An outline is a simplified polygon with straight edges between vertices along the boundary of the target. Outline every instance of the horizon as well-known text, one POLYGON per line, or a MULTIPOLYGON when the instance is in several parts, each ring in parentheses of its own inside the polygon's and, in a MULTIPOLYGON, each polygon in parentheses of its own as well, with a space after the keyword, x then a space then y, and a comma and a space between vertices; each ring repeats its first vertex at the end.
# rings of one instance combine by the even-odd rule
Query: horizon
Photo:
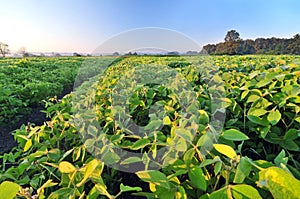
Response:
MULTIPOLYGON (((200 53, 204 46, 209 44, 205 44, 202 46, 200 51, 195 50, 179 51, 170 51, 162 50, 158 52, 158 50, 154 48, 152 52, 149 50, 152 48, 145 48, 145 51, 141 51, 140 49, 124 52, 116 50, 117 51, 107 52, 102 52, 101 54, 97 53, 96 54, 98 55, 93 55, 93 53, 87 52, 79 52, 81 53, 76 52, 78 51, 68 52, 64 52, 46 51, 48 52, 42 51, 36 52, 32 52, 26 51, 29 53, 33 55, 46 54, 44 55, 48 56, 51 54, 61 54, 58 56, 70 56, 70 54, 78 53, 81 55, 101 56, 109 56, 113 54, 114 53, 118 53, 121 55, 125 55, 128 53, 137 53, 138 55, 145 54, 149 55, 154 54, 166 54, 170 52, 175 52, 181 54, 185 54, 189 52, 195 52, 200 53)), ((251 39, 249 39, 254 41, 257 39, 270 39, 274 38, 279 39, 291 39, 294 37, 288 38, 284 38, 274 37, 275 36, 267 38, 261 38, 263 37, 251 39)), ((21 54, 17 51, 13 52, 8 53, 17 55, 21 54)), ((216 44, 224 42, 225 41, 220 41, 216 43, 210 43, 210 45, 216 45, 216 44)), ((240 38, 243 40, 248 40, 248 38, 240 38)), ((299 33, 295 33, 299 35, 300 35, 299 33)))
POLYGON ((171 3, 165 0, 148 2, 132 0, 120 1, 115 0, 105 1, 107 0, 86 2, 82 0, 76 1, 67 0, 62 2, 57 0, 40 2, 36 0, 21 1, 14 0, 1 2, 0 14, 2 21, 0 36, 0 42, 7 43, 12 53, 24 46, 28 52, 53 53, 92 53, 97 47, 113 37, 132 30, 153 27, 174 30, 192 39, 201 47, 207 44, 215 44, 223 41, 227 31, 234 29, 238 31, 242 39, 270 38, 291 38, 300 32, 299 22, 300 14, 297 10, 300 6, 300 2, 295 0, 264 2, 256 0, 249 2, 244 2, 237 0, 224 1, 218 0, 208 2, 194 0, 187 2, 176 0, 171 3))

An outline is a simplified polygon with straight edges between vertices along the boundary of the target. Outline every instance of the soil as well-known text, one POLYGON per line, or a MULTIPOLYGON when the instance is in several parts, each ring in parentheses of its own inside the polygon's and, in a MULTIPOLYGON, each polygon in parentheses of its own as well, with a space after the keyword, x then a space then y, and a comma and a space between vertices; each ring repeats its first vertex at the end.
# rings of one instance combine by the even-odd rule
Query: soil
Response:
POLYGON ((0 126, 0 134, 1 138, 0 143, 0 154, 8 152, 17 144, 14 139, 12 133, 14 130, 19 129, 22 125, 23 124, 33 123, 37 125, 42 125, 45 120, 46 122, 46 117, 45 113, 43 113, 40 111, 46 109, 42 106, 37 106, 39 107, 32 108, 31 112, 27 115, 22 116, 18 121, 12 124, 8 124, 3 126, 0 126))

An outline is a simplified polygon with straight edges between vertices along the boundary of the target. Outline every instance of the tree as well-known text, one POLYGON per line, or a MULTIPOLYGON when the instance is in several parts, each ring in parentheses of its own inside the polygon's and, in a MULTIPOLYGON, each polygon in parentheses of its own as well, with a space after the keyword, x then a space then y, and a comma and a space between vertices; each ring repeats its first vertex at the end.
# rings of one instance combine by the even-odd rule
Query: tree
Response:
POLYGON ((115 52, 111 55, 115 56, 119 56, 120 54, 117 52, 115 52))
POLYGON ((0 42, 0 52, 3 58, 4 57, 9 53, 8 45, 0 42))
POLYGON ((76 52, 74 52, 73 55, 75 57, 81 57, 82 55, 76 52))
POLYGON ((169 55, 179 55, 179 52, 175 51, 171 51, 171 52, 166 53, 169 55))
POLYGON ((256 39, 255 39, 254 43, 254 47, 256 54, 265 54, 267 51, 267 40, 263 38, 258 38, 256 39))
POLYGON ((187 51, 186 54, 189 55, 197 55, 199 53, 196 51, 187 51))
POLYGON ((25 47, 23 46, 24 47, 20 47, 18 51, 19 55, 20 54, 24 57, 29 57, 29 53, 27 52, 25 47))
POLYGON ((246 40, 241 42, 241 48, 239 52, 238 50, 238 54, 254 54, 255 52, 254 45, 254 41, 249 39, 246 40))
POLYGON ((221 42, 216 44, 209 44, 204 46, 203 49, 207 51, 209 55, 210 54, 214 54, 221 55, 225 54, 232 55, 255 54, 293 54, 300 55, 300 34, 296 34, 293 38, 278 38, 274 37, 270 38, 258 38, 254 40, 249 39, 245 40, 240 39, 239 33, 233 30, 227 32, 225 39, 225 42, 221 42))
POLYGON ((294 54, 295 54, 299 55, 300 53, 300 35, 298 34, 297 34, 291 39, 290 40, 290 41, 287 47, 289 51, 289 53, 294 54))
POLYGON ((220 55, 227 54, 227 52, 225 42, 220 42, 222 43, 218 43, 216 46, 216 49, 215 54, 220 55))
POLYGON ((18 53, 21 53, 19 54, 24 55, 26 52, 26 48, 23 46, 19 48, 18 53))
POLYGON ((224 40, 226 41, 224 42, 229 42, 242 40, 240 38, 240 34, 235 30, 231 30, 229 31, 228 31, 226 35, 224 40))
POLYGON ((239 49, 238 50, 240 42, 236 41, 228 41, 230 42, 225 42, 225 44, 226 54, 231 55, 233 55, 240 54, 238 53, 239 49))

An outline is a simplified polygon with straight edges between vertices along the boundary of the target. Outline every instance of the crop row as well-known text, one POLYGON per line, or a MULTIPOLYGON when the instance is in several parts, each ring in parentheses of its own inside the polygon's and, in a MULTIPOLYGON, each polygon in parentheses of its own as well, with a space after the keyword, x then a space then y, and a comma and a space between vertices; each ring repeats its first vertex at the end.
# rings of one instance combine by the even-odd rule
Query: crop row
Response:
MULTIPOLYGON (((61 58, 23 58, 25 59, 13 58, 0 59, 0 125, 9 122, 14 121, 19 117, 23 116, 29 113, 31 108, 41 104, 42 100, 46 100, 50 97, 61 96, 65 90, 72 90, 75 79, 78 70, 87 58, 68 58, 65 57, 61 58)), ((104 61, 110 60, 106 58, 102 60, 104 61)))
POLYGON ((107 68, 104 74, 85 82, 57 103, 48 103, 47 113, 53 117, 42 126, 24 126, 13 134, 20 145, 11 152, 3 155, 0 192, 10 190, 11 196, 50 198, 116 198, 120 197, 173 198, 280 198, 299 198, 300 176, 300 131, 300 104, 300 72, 299 57, 291 56, 234 56, 202 57, 130 57, 107 68))

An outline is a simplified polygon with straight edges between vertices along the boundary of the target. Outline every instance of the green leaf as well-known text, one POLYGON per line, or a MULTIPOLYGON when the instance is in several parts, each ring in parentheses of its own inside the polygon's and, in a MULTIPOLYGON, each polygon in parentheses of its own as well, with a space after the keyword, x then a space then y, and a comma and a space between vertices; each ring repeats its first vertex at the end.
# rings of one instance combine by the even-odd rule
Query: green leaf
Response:
POLYGON ((90 139, 85 140, 84 144, 86 148, 91 148, 95 147, 95 139, 90 138, 90 139))
POLYGON ((212 192, 209 198, 212 199, 231 199, 229 195, 228 197, 228 194, 227 187, 224 187, 216 191, 212 192))
POLYGON ((192 168, 191 168, 189 172, 188 171, 188 175, 191 181, 192 185, 196 188, 198 188, 204 191, 206 191, 207 187, 207 185, 204 174, 203 173, 201 168, 196 166, 192 168))
POLYGON ((261 90, 257 89, 252 89, 251 92, 257 94, 258 96, 262 96, 262 94, 261 90))
POLYGON ((142 188, 140 187, 135 187, 127 186, 123 185, 123 183, 120 184, 120 189, 122 192, 137 191, 142 191, 142 188))
POLYGON ((207 159, 201 162, 200 167, 204 167, 208 165, 213 164, 219 161, 220 161, 222 160, 218 157, 220 156, 215 156, 214 159, 207 159))
POLYGON ((300 181, 295 178, 289 173, 280 168, 276 167, 271 167, 264 170, 259 173, 259 179, 258 186, 265 187, 271 192, 274 198, 278 198, 293 199, 300 198, 300 181))
POLYGON ((220 153, 230 158, 231 159, 237 158, 236 157, 237 155, 233 148, 227 145, 223 144, 213 144, 214 148, 220 153))
POLYGON ((257 190, 253 187, 249 185, 243 184, 239 185, 237 185, 231 186, 231 190, 233 198, 238 199, 243 199, 247 198, 252 199, 260 199, 262 198, 257 190))
POLYGON ((49 150, 47 156, 51 159, 55 161, 58 161, 61 156, 60 150, 56 148, 53 148, 55 149, 51 149, 50 152, 49 150))
POLYGON ((73 152, 75 148, 73 148, 64 153, 62 157, 61 157, 59 161, 62 161, 64 159, 73 152))
POLYGON ((267 79, 264 79, 260 81, 256 84, 257 88, 259 88, 265 86, 271 82, 271 81, 267 79))
POLYGON ((285 155, 285 152, 283 148, 279 154, 278 154, 274 160, 274 161, 277 166, 281 166, 280 165, 282 162, 285 166, 286 165, 288 161, 288 157, 285 157, 286 153, 285 155))
POLYGON ((150 142, 150 140, 146 138, 142 138, 144 139, 141 139, 135 142, 131 147, 132 150, 137 150, 143 148, 149 144, 150 142))
POLYGON ((260 134, 262 138, 265 138, 267 135, 271 127, 271 125, 269 125, 265 127, 258 127, 257 130, 260 134))
POLYGON ((95 169, 99 166, 103 167, 103 165, 99 160, 95 159, 94 159, 88 163, 85 167, 85 170, 83 180, 82 178, 81 182, 77 183, 76 186, 79 187, 80 187, 86 182, 89 177, 91 177, 91 176, 95 169))
POLYGON ((117 135, 112 135, 110 139, 111 142, 113 143, 120 142, 123 138, 125 135, 126 134, 115 134, 117 135))
POLYGON ((289 150, 295 151, 299 151, 300 149, 298 145, 295 141, 291 140, 284 140, 280 142, 279 141, 280 146, 281 146, 289 150))
POLYGON ((176 143, 176 147, 175 147, 177 151, 185 152, 186 151, 188 147, 187 148, 187 143, 185 139, 180 137, 175 143, 176 143))
POLYGON ((259 73, 260 75, 260 71, 255 71, 249 74, 249 78, 252 79, 258 75, 259 73))
POLYGON ((183 157, 183 159, 186 164, 186 165, 190 165, 193 159, 196 152, 194 148, 191 148, 187 151, 186 151, 183 157))
POLYGON ((286 140, 294 140, 298 138, 299 136, 300 138, 300 131, 295 129, 290 129, 285 133, 284 138, 286 140))
POLYGON ((207 193, 203 195, 198 198, 199 199, 209 199, 210 198, 208 193, 207 193))
POLYGON ((152 120, 154 121, 150 121, 149 124, 148 124, 143 128, 148 131, 153 131, 159 129, 163 123, 163 121, 159 120, 152 120))
POLYGON ((268 112, 264 109, 258 109, 255 107, 250 109, 249 108, 248 115, 258 116, 257 117, 267 114, 266 113, 268 112))
POLYGON ((254 102, 258 100, 259 98, 260 100, 260 96, 256 95, 250 95, 247 100, 247 103, 254 102))
POLYGON ((179 129, 175 129, 175 134, 187 141, 190 142, 192 141, 194 137, 193 136, 191 132, 191 131, 181 128, 177 128, 179 129))
POLYGON ((215 163, 217 164, 214 165, 214 174, 216 175, 221 171, 222 167, 222 163, 223 162, 219 161, 215 163))
POLYGON ((61 173, 71 173, 75 171, 76 169, 72 164, 66 161, 63 161, 59 163, 59 167, 58 167, 61 173))
POLYGON ((252 122, 256 124, 258 124, 264 126, 268 126, 269 124, 269 122, 267 120, 259 118, 259 117, 251 115, 247 115, 247 118, 252 122))
POLYGON ((136 175, 142 180, 146 182, 156 184, 154 185, 160 186, 165 188, 170 189, 170 185, 169 181, 165 175, 159 171, 155 170, 150 170, 146 171, 142 171, 136 172, 136 175))
POLYGON ((39 196, 39 198, 45 197, 44 194, 44 189, 50 187, 57 185, 58 183, 51 182, 53 181, 51 179, 49 180, 40 187, 37 191, 37 192, 39 196))
POLYGON ((113 152, 109 151, 105 153, 102 157, 102 162, 103 162, 108 165, 114 164, 119 162, 120 158, 118 154, 117 154, 113 152))
POLYGON ((259 160, 253 161, 250 159, 247 160, 250 162, 252 162, 256 165, 262 168, 266 168, 274 166, 274 164, 265 160, 259 160))
POLYGON ((270 123, 270 124, 275 125, 278 123, 281 118, 281 113, 277 110, 275 111, 273 111, 269 113, 267 118, 270 123))
MULTIPOLYGON (((25 158, 31 159, 32 158, 38 158, 42 156, 47 154, 47 151, 37 151, 33 153, 32 153, 25 158)), ((49 152, 50 152, 49 150, 48 155, 49 156, 50 156, 49 152)))
POLYGON ((49 199, 62 199, 68 197, 72 197, 72 196, 74 192, 74 188, 62 188, 57 190, 53 192, 52 192, 48 198, 49 199))
POLYGON ((220 107, 222 108, 226 108, 231 105, 232 101, 228 98, 220 98, 221 102, 220 103, 220 107))
POLYGON ((174 193, 176 194, 176 197, 174 198, 187 199, 187 195, 185 190, 183 186, 179 186, 178 188, 178 192, 174 193))
POLYGON ((235 175, 233 182, 236 183, 243 183, 245 179, 250 173, 252 166, 249 162, 248 159, 249 158, 243 157, 242 156, 236 170, 235 175))
POLYGON ((135 163, 138 162, 142 162, 143 160, 141 158, 137 157, 130 157, 126 159, 121 162, 120 164, 124 165, 129 164, 135 163))
POLYGON ((96 127, 92 125, 90 125, 87 130, 89 134, 94 136, 95 137, 99 136, 98 135, 98 131, 97 127, 96 127))
MULTIPOLYGON (((156 187, 158 186, 154 187, 156 188, 155 194, 156 192, 157 196, 156 198, 170 199, 174 199, 175 198, 175 194, 176 190, 174 189, 168 189, 160 187, 156 187)), ((182 190, 179 186, 178 189, 179 191, 182 190)), ((149 198, 154 198, 152 197, 151 197, 149 198)), ((183 196, 184 198, 184 195, 183 196)))
POLYGON ((97 199, 99 195, 99 193, 95 187, 93 187, 90 191, 88 195, 87 194, 87 199, 97 199))
POLYGON ((260 199, 262 198, 259 193, 256 189, 249 185, 242 184, 240 185, 229 185, 222 188, 214 192, 212 192, 209 198, 212 199, 254 199, 260 199))
POLYGON ((249 138, 249 137, 245 135, 245 134, 238 130, 234 129, 228 129, 230 130, 225 130, 222 134, 221 136, 226 139, 229 140, 235 141, 239 141, 248 140, 249 138))
POLYGON ((7 181, 5 181, 1 183, 0 188, 0 195, 2 199, 14 199, 21 188, 19 185, 13 182, 7 181))
POLYGON ((227 121, 226 122, 225 126, 230 126, 235 125, 238 120, 238 118, 234 118, 236 119, 231 119, 227 121))
POLYGON ((198 111, 200 114, 199 119, 199 123, 202 124, 207 124, 209 121, 209 117, 206 111, 204 110, 200 110, 198 111))
POLYGON ((246 90, 242 92, 241 96, 241 100, 242 100, 248 95, 249 91, 250 90, 246 90))

